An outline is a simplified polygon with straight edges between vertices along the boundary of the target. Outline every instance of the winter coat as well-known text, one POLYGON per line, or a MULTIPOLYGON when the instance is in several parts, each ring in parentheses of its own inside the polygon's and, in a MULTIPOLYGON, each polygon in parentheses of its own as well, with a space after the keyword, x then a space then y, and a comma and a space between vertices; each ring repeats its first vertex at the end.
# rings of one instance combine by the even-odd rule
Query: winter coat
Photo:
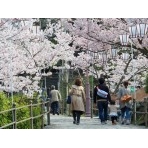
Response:
POLYGON ((77 111, 80 111, 85 112, 85 105, 86 99, 85 95, 84 88, 81 86, 72 85, 72 87, 69 93, 69 95, 70 95, 72 100, 71 101, 70 107, 71 111, 75 111, 73 110, 77 111))
POLYGON ((124 86, 118 89, 120 90, 117 92, 117 97, 119 100, 119 102, 120 108, 124 108, 126 106, 130 108, 132 107, 132 105, 131 101, 125 103, 121 101, 121 98, 125 95, 127 94, 130 95, 130 93, 124 86))
POLYGON ((51 90, 50 95, 51 93, 51 103, 57 101, 61 100, 61 96, 59 91, 54 89, 55 90, 51 90))

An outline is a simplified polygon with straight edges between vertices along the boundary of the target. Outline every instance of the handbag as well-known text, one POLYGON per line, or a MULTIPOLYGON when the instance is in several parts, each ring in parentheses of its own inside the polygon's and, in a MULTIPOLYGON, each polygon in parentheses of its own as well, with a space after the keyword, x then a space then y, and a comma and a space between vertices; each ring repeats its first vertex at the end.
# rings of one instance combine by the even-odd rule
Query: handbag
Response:
POLYGON ((124 95, 121 99, 121 101, 125 103, 126 102, 128 102, 133 98, 129 95, 128 94, 124 95))
POLYGON ((106 91, 102 90, 97 87, 97 95, 103 98, 107 98, 108 93, 106 91))
POLYGON ((66 102, 67 104, 71 104, 71 96, 68 96, 66 102))

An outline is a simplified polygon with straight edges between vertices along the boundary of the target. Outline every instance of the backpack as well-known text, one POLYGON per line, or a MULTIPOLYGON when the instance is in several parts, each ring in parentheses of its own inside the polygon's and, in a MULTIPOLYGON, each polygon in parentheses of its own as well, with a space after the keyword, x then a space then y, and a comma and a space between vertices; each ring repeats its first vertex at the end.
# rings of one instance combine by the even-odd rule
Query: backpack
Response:
POLYGON ((102 90, 97 87, 97 95, 103 98, 107 98, 108 93, 106 91, 102 90))

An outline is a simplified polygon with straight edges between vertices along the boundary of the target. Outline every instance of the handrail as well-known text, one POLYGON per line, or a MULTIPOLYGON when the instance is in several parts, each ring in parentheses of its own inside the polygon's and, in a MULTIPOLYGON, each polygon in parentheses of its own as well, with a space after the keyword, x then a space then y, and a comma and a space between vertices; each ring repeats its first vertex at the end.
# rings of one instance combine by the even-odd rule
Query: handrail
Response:
POLYGON ((16 106, 17 105, 13 104, 12 108, 7 110, 1 111, 0 110, 0 114, 9 113, 7 112, 12 112, 12 116, 15 118, 11 118, 15 121, 12 121, 12 122, 2 126, 0 128, 1 129, 9 127, 13 125, 14 130, 16 127, 17 129, 17 124, 25 122, 30 120, 30 127, 33 128, 33 120, 39 118, 41 118, 41 124, 42 122, 41 128, 45 127, 44 126, 44 115, 48 114, 47 115, 47 125, 50 125, 50 113, 49 109, 50 103, 49 98, 48 100, 44 102, 42 99, 40 103, 32 104, 32 102, 31 100, 29 105, 25 105, 20 107, 16 107, 16 106), (30 111, 30 117, 28 118, 22 119, 24 120, 17 121, 17 116, 16 118, 17 113, 20 110, 24 108, 26 108, 27 106, 30 111), (33 107, 37 107, 35 106, 40 106, 41 110, 41 113, 39 115, 33 116, 33 107), (45 103, 47 107, 47 111, 43 111, 45 110, 43 109, 45 105, 45 103))
MULTIPOLYGON (((39 118, 41 118, 42 128, 44 127, 44 120, 43 116, 47 114, 47 125, 50 125, 50 112, 49 108, 50 104, 49 98, 48 100, 44 102, 43 99, 40 103, 32 104, 32 102, 31 100, 29 105, 22 106, 20 107, 16 107, 14 103, 13 105, 14 106, 10 109, 2 111, 0 111, 0 114, 9 113, 7 112, 12 112, 12 116, 16 117, 15 118, 11 118, 15 120, 13 121, 12 122, 7 124, 0 127, 0 129, 6 128, 12 126, 13 126, 14 129, 17 128, 17 124, 25 122, 30 120, 30 124, 31 126, 29 127, 33 128, 33 120, 39 118), (30 111, 30 117, 19 121, 17 121, 16 112, 17 112, 22 109, 27 107, 30 111), (33 116, 33 107, 37 107, 35 106, 40 106, 41 110, 41 113, 39 115, 33 116), (45 104, 47 108, 47 111, 45 111, 43 110, 44 106, 45 104)), ((144 101, 145 102, 144 111, 142 112, 134 110, 133 110, 135 125, 136 123, 136 114, 142 114, 144 115, 145 125, 147 128, 148 124, 148 109, 147 104, 148 106, 148 98, 145 98, 144 101)), ((136 106, 136 102, 137 101, 133 100, 134 109, 136 106)), ((94 108, 92 109, 96 110, 98 109, 94 108)))
POLYGON ((32 118, 28 118, 15 122, 17 124, 30 120, 32 118))
POLYGON ((8 127, 14 124, 14 122, 12 122, 10 123, 5 125, 1 127, 0 128, 1 129, 6 128, 4 127, 8 127))
POLYGON ((17 107, 16 110, 22 109, 30 106, 31 105, 24 105, 26 106, 17 107))
POLYGON ((6 112, 8 112, 13 110, 13 107, 12 109, 1 111, 0 110, 0 114, 2 114, 6 112))

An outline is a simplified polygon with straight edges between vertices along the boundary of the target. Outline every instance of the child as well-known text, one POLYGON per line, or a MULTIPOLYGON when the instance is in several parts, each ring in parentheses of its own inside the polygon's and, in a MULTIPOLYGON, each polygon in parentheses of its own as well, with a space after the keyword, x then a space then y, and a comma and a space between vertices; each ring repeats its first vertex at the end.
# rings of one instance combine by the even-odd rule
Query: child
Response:
POLYGON ((109 112, 110 110, 109 116, 111 117, 112 125, 116 125, 118 113, 117 115, 117 105, 115 105, 115 101, 113 100, 111 100, 109 107, 109 112))

